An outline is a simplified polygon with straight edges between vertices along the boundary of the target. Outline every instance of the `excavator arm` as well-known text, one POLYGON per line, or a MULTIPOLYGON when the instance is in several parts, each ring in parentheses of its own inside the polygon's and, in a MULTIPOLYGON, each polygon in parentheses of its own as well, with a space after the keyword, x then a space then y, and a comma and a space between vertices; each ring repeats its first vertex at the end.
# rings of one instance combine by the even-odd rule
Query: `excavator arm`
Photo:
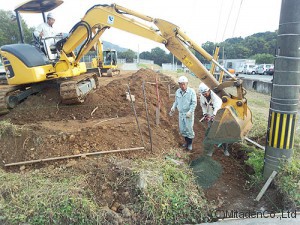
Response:
POLYGON ((82 56, 86 54, 97 42, 103 33, 110 28, 115 28, 143 37, 162 44, 185 65, 199 78, 222 99, 223 104, 216 117, 206 141, 210 143, 229 143, 241 140, 248 132, 252 126, 252 116, 244 97, 245 91, 242 86, 242 82, 233 77, 231 81, 220 84, 214 77, 195 56, 190 49, 194 49, 207 59, 212 62, 227 74, 233 76, 224 68, 209 54, 192 40, 177 26, 167 21, 161 19, 153 18, 115 4, 110 5, 96 5, 88 10, 82 20, 73 27, 68 38, 65 40, 61 50, 61 59, 55 64, 59 73, 60 63, 77 66, 82 56), (235 86, 237 89, 237 97, 233 96, 226 93, 223 89, 230 86, 235 86), (69 57, 77 47, 82 44, 81 48, 77 55, 73 57, 69 57), (142 21, 152 23, 153 27, 141 22, 142 21), (71 61, 66 63, 66 59, 71 61))

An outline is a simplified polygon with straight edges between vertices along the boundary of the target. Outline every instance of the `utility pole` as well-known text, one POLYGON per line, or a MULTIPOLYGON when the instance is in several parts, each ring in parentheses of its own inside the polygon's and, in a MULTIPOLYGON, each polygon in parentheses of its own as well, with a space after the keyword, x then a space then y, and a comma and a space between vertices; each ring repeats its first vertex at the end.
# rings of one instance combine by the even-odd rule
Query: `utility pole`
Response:
POLYGON ((280 17, 277 41, 277 52, 275 60, 275 73, 274 73, 272 90, 269 114, 265 156, 264 161, 264 168, 263 175, 266 180, 271 175, 273 171, 278 171, 281 164, 289 162, 293 154, 294 141, 296 125, 296 118, 298 109, 300 78, 300 0, 282 0, 280 17))
POLYGON ((174 65, 174 55, 172 53, 173 58, 172 59, 172 70, 174 71, 175 70, 174 65))
POLYGON ((140 62, 139 55, 140 54, 139 51, 139 45, 138 43, 138 47, 137 58, 137 64, 141 63, 140 62))

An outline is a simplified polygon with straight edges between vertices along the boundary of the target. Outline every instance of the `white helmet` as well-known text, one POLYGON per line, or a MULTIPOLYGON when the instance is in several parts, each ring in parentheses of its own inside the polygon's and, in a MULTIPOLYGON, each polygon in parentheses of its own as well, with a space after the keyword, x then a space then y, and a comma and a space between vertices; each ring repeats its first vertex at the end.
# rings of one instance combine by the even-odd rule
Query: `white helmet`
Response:
POLYGON ((47 18, 50 18, 55 19, 54 14, 50 12, 50 13, 47 14, 47 18))
POLYGON ((202 94, 210 90, 204 83, 201 83, 199 86, 199 92, 202 94))
POLYGON ((178 83, 188 83, 188 81, 187 77, 183 76, 180 76, 178 80, 178 83))

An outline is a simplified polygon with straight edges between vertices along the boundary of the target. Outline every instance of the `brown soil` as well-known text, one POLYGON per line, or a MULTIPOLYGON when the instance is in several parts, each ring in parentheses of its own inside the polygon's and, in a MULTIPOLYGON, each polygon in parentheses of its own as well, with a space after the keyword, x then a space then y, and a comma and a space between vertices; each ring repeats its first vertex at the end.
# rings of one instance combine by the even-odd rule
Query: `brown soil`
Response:
MULTIPOLYGON (((41 93, 30 97, 6 115, 2 116, 1 120, 10 120, 13 124, 22 125, 21 136, 9 135, 1 137, 1 146, 0 155, 1 163, 7 163, 92 152, 139 147, 143 145, 130 102, 126 100, 127 83, 130 85, 131 94, 135 96, 135 106, 146 147, 145 151, 130 152, 114 154, 115 158, 121 161, 133 158, 145 158, 164 155, 172 148, 178 148, 182 141, 178 133, 177 121, 177 114, 171 118, 168 114, 174 97, 169 98, 168 85, 170 84, 173 93, 177 87, 170 77, 150 70, 142 69, 134 73, 127 72, 113 78, 105 77, 100 77, 100 86, 95 92, 91 93, 83 104, 67 106, 60 104, 59 95, 56 89, 49 88, 41 93), (152 153, 150 149, 149 136, 142 87, 142 81, 151 82, 146 84, 146 94, 152 132, 153 148, 152 153), (155 82, 155 78, 159 78, 159 94, 161 102, 160 125, 155 126, 155 115, 157 103, 156 87, 151 83, 155 82)), ((222 164, 223 172, 218 181, 209 189, 205 191, 208 199, 215 201, 221 209, 242 210, 257 210, 263 207, 267 209, 274 209, 273 204, 278 207, 278 201, 272 197, 271 203, 263 198, 261 202, 255 204, 254 200, 259 190, 246 190, 247 175, 244 169, 243 160, 238 157, 225 157, 221 150, 216 150, 213 158, 222 164)), ((90 182, 100 204, 111 207, 116 199, 115 195, 123 196, 125 192, 126 198, 119 197, 118 201, 123 204, 134 203, 132 196, 132 187, 123 186, 119 189, 115 190, 106 187, 105 182, 109 183, 112 188, 112 182, 117 182, 119 172, 118 167, 110 162, 107 157, 79 160, 74 163, 73 167, 90 174, 94 174, 90 182), (96 169, 102 172, 95 173, 96 169)), ((204 129, 202 124, 198 122, 202 114, 198 104, 196 111, 195 128, 196 136, 192 153, 180 152, 180 154, 189 154, 190 160, 195 159, 204 153, 202 143, 204 135, 204 129)), ((55 161, 32 166, 36 167, 48 165, 54 166, 64 164, 69 165, 70 161, 55 161)), ((232 146, 231 152, 238 152, 238 146, 232 146)))

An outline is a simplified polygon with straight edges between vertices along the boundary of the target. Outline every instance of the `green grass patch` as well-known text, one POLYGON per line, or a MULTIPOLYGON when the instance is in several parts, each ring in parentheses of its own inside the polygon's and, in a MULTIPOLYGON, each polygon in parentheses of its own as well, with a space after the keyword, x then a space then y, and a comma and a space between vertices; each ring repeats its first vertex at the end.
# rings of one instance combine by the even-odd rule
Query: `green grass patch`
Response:
POLYGON ((299 174, 300 168, 299 158, 294 157, 290 164, 285 164, 281 169, 279 173, 276 178, 276 182, 281 191, 294 205, 295 206, 300 206, 300 172, 299 174))
POLYGON ((172 224, 195 223, 199 223, 207 218, 208 212, 213 207, 205 199, 202 189, 197 186, 191 169, 186 165, 177 165, 171 161, 163 159, 155 159, 145 162, 142 161, 138 162, 139 166, 139 172, 145 170, 150 171, 158 177, 158 181, 160 176, 162 182, 149 182, 149 186, 146 188, 141 195, 141 201, 143 205, 143 212, 147 214, 146 217, 150 218, 153 224, 172 224))
POLYGON ((249 137, 256 138, 261 138, 266 136, 268 120, 268 117, 266 116, 262 113, 258 112, 254 112, 252 115, 253 126, 249 133, 248 134, 249 137))
POLYGON ((247 153, 249 157, 245 162, 248 165, 254 169, 255 173, 256 174, 250 175, 251 180, 251 184, 254 185, 259 183, 263 181, 263 177, 262 175, 263 169, 264 163, 263 165, 264 159, 264 151, 256 149, 252 147, 252 151, 247 153))
POLYGON ((10 173, 0 170, 0 224, 19 224, 28 223, 33 225, 38 224, 100 224, 101 212, 99 207, 93 202, 92 195, 86 188, 85 177, 78 175, 71 175, 66 172, 56 170, 42 170, 21 174, 10 173))
POLYGON ((19 136, 21 135, 22 127, 12 124, 9 120, 8 120, 2 120, 4 121, 0 121, 0 139, 3 136, 8 135, 6 136, 11 136, 16 137, 14 136, 19 136))

